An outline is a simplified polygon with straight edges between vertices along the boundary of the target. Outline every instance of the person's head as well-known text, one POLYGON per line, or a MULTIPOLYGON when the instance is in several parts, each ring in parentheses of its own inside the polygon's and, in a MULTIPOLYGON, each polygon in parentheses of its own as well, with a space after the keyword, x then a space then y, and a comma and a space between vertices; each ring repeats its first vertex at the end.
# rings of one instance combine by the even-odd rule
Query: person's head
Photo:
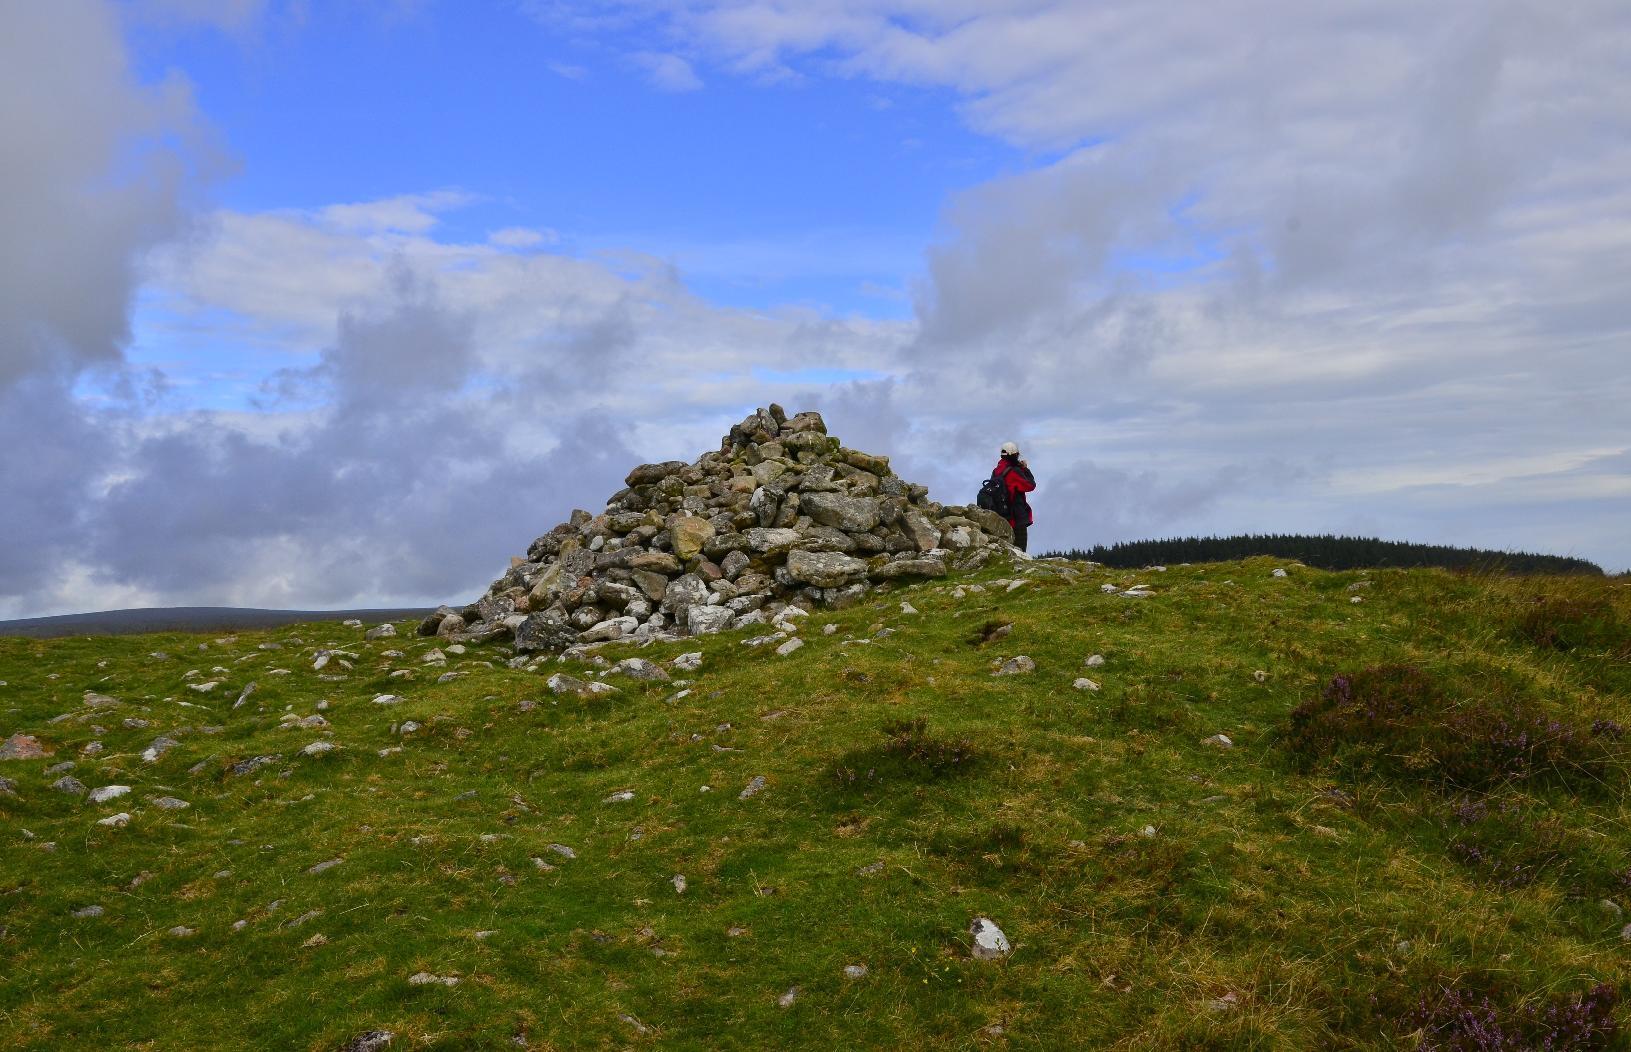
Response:
POLYGON ((1008 458, 1017 457, 1019 452, 1017 444, 1011 441, 1004 443, 1001 448, 1001 455, 1008 458))

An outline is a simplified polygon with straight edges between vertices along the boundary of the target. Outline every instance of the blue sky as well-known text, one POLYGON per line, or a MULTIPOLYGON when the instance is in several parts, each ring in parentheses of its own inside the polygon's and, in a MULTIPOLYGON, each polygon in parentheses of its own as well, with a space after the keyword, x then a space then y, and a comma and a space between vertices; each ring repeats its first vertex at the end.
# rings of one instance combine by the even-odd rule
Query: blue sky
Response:
POLYGON ((441 190, 463 190, 471 201, 447 215, 438 238, 479 240, 492 230, 519 226, 553 230, 565 252, 635 247, 681 263, 694 288, 718 302, 758 308, 805 302, 833 312, 906 316, 910 304, 881 292, 903 292, 949 194, 1033 163, 1027 151, 969 130, 957 115, 957 97, 948 89, 879 83, 863 76, 759 78, 709 69, 693 91, 657 87, 630 55, 652 45, 629 31, 592 40, 543 25, 512 3, 443 3, 383 18, 367 4, 313 5, 297 24, 275 22, 249 33, 163 22, 132 34, 140 76, 152 82, 180 70, 239 167, 212 190, 221 206, 248 211, 307 208, 441 190))
POLYGON ((1413 541, 1574 553, 1616 570, 1631 567, 1631 310, 1631 114, 1625 99, 1631 13, 1620 0, 1578 0, 1567 16, 1532 2, 1108 0, 379 0, 58 0, 0 7, 0 143, 0 493, 0 617, 139 605, 357 606, 459 601, 575 506, 597 508, 635 461, 695 457, 755 405, 819 408, 849 445, 891 455, 898 471, 949 503, 966 502, 1002 441, 1019 441, 1039 475, 1033 543, 1042 548, 1206 532, 1357 532, 1413 541))

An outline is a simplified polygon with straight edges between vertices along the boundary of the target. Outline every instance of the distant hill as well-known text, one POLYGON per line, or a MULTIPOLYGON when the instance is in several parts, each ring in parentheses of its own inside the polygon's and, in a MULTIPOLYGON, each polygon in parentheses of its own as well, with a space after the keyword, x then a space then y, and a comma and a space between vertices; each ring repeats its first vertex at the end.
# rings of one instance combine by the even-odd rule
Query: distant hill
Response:
POLYGON ((211 607, 177 607, 173 608, 138 608, 0 621, 0 635, 42 638, 82 635, 118 635, 157 632, 204 632, 269 628, 298 623, 358 619, 371 624, 421 617, 429 613, 429 609, 374 609, 323 611, 211 607))
POLYGON ((1370 538, 1327 535, 1249 535, 1222 537, 1186 537, 1128 542, 1050 553, 1076 559, 1088 559, 1112 567, 1133 568, 1163 563, 1228 561, 1256 556, 1274 556, 1297 560, 1307 565, 1332 570, 1390 567, 1399 568, 1433 567, 1456 570, 1483 570, 1524 574, 1534 573, 1603 575, 1603 569, 1592 562, 1572 557, 1419 544, 1370 538))

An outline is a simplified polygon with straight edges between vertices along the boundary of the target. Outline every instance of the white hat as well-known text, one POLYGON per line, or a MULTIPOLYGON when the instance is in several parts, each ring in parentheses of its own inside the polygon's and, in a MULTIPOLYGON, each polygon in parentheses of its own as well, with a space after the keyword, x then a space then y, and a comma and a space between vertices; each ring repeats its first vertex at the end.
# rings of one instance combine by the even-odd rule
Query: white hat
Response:
POLYGON ((1017 454, 1019 449, 1016 443, 1010 441, 1003 444, 1000 451, 1004 455, 1010 455, 1017 454))

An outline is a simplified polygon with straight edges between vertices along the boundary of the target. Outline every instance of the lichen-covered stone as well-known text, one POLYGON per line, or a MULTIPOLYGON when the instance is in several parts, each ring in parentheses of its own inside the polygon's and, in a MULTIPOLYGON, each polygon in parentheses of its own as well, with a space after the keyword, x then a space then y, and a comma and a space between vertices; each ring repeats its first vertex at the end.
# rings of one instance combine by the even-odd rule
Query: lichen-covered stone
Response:
POLYGON ((794 581, 822 588, 836 587, 851 583, 866 576, 867 564, 862 560, 836 552, 820 552, 796 550, 789 553, 787 560, 787 570, 794 581))

